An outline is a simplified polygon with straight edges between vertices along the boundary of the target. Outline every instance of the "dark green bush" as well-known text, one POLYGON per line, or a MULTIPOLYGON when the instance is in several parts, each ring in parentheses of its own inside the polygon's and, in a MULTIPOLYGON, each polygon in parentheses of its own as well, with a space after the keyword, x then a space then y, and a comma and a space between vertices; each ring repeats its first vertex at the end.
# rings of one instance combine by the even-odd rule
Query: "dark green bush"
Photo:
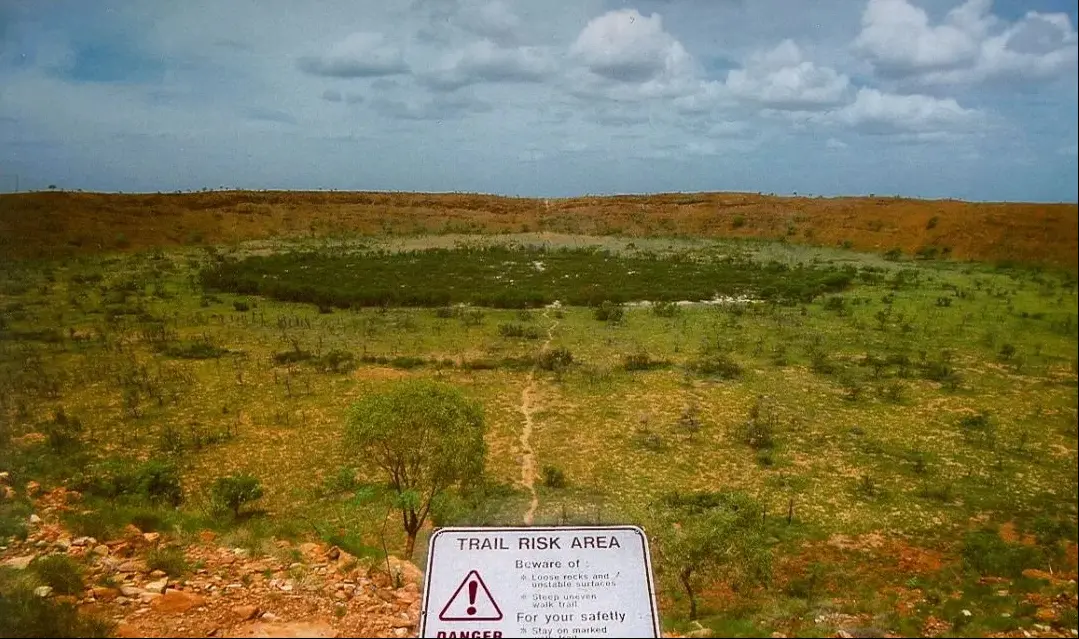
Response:
POLYGON ((737 379, 743 374, 743 367, 725 353, 709 353, 703 355, 694 362, 690 367, 698 374, 726 379, 737 379))
POLYGON ((261 498, 264 493, 259 479, 249 474, 240 474, 217 478, 211 486, 211 496, 214 503, 218 508, 230 510, 235 517, 239 517, 241 508, 246 504, 261 498))
POLYGON ((569 367, 573 362, 573 357, 571 352, 565 347, 557 347, 542 351, 538 357, 537 364, 541 369, 551 371, 562 370, 569 367))
POLYGON ((624 355, 622 359, 622 367, 627 371, 635 371, 652 370, 666 366, 667 362, 662 360, 654 359, 646 353, 642 352, 624 355))
POLYGON ((154 548, 147 552, 145 556, 146 564, 150 570, 161 570, 171 577, 180 577, 190 570, 189 566, 182 548, 174 547, 161 547, 154 548))
POLYGON ((82 571, 79 565, 68 556, 60 554, 53 554, 37 558, 31 562, 30 569, 44 584, 52 587, 55 593, 65 595, 81 595, 83 590, 82 571))
POLYGON ((0 636, 9 637, 54 637, 58 638, 79 637, 95 638, 112 636, 115 624, 103 618, 80 614, 73 605, 36 597, 28 587, 17 587, 0 591, 0 636))
POLYGON ((427 360, 421 357, 409 356, 398 356, 391 359, 389 363, 391 367, 407 370, 423 367, 427 364, 427 360))
POLYGON ((540 335, 539 331, 536 327, 523 325, 515 323, 502 323, 498 328, 500 336, 507 338, 539 339, 540 335))
POLYGON ((72 477, 71 483, 72 487, 90 496, 112 499, 124 497, 139 499, 154 504, 162 504, 174 507, 182 503, 183 493, 179 470, 171 462, 154 459, 143 462, 127 458, 110 458, 92 465, 87 470, 72 477))
POLYGON ((616 323, 621 322, 624 317, 624 309, 622 305, 609 301, 604 301, 593 310, 593 316, 595 320, 611 323, 616 323))
POLYGON ((295 348, 291 350, 275 353, 272 357, 273 362, 277 365, 286 365, 308 361, 315 357, 308 351, 295 348))
POLYGON ((203 341, 172 344, 165 346, 162 352, 167 356, 184 359, 216 359, 228 354, 228 350, 203 341))
POLYGON ((542 469, 543 483, 547 488, 560 489, 567 487, 567 481, 564 472, 558 467, 551 465, 545 465, 542 469))
POLYGON ((54 412, 52 420, 44 428, 49 446, 55 453, 66 453, 81 445, 81 435, 84 430, 80 418, 67 416, 64 410, 61 406, 54 412))
POLYGON ((774 449, 781 420, 774 402, 768 398, 762 396, 757 398, 749 413, 749 418, 740 426, 739 436, 741 440, 755 450, 774 449))
POLYGON ((323 372, 339 374, 347 373, 356 368, 356 357, 350 352, 335 348, 316 360, 316 367, 323 372))
POLYGON ((997 531, 989 528, 968 533, 965 537, 962 552, 965 565, 970 569, 984 576, 1008 577, 1015 578, 1021 577, 1024 569, 1031 568, 1041 568, 1044 562, 1039 549, 1035 547, 1010 543, 1002 539, 997 531))

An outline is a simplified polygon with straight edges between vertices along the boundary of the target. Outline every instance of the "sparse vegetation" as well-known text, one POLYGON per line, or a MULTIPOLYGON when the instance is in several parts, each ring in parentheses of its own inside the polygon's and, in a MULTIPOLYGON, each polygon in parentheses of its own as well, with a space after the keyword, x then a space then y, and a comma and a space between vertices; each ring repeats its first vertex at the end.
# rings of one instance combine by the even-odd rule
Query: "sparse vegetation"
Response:
MULTIPOLYGON (((414 381, 454 387, 484 406, 482 485, 465 478, 438 492, 426 516, 435 525, 519 525, 528 503, 520 458, 523 388, 531 405, 536 524, 643 522, 653 544, 665 630, 684 635, 692 598, 700 623, 714 634, 833 635, 833 619, 859 619, 851 633, 920 634, 932 618, 947 621, 953 634, 1019 633, 1073 594, 1064 576, 1074 573, 1075 516, 1077 283, 1073 273, 1019 263, 976 263, 961 210, 939 203, 948 245, 889 214, 891 206, 916 206, 887 197, 864 222, 830 229, 811 212, 786 208, 779 219, 753 208, 713 207, 707 219, 683 207, 664 229, 642 230, 654 214, 608 207, 602 220, 562 202, 526 235, 477 236, 480 229, 439 229, 447 238, 421 234, 437 217, 404 216, 351 238, 344 229, 365 215, 356 203, 335 238, 282 236, 254 245, 221 245, 218 227, 203 229, 202 247, 140 253, 148 232, 119 225, 99 240, 91 228, 79 245, 63 245, 75 257, 6 262, 0 272, 0 470, 10 472, 11 499, 0 494, 0 537, 17 539, 36 530, 26 484, 37 480, 39 499, 60 486, 82 495, 56 514, 70 533, 108 540, 126 536, 128 525, 162 533, 166 550, 206 527, 253 554, 266 553, 271 536, 295 541, 316 536, 365 562, 423 543, 423 524, 412 541, 395 528, 420 519, 427 490, 395 487, 369 450, 349 445, 350 406, 414 381), (771 586, 759 587, 767 573, 728 566, 693 569, 690 594, 662 553, 666 532, 706 530, 707 495, 734 485, 752 502, 758 527, 749 532, 777 567, 771 586), (221 475, 259 477, 262 499, 233 510, 212 489, 221 475), (709 233, 729 230, 735 209, 752 221, 738 234, 778 236, 795 227, 787 243, 695 238, 691 220, 709 233), (219 268, 243 281, 267 268, 252 290, 206 290, 200 277, 219 268), (628 237, 613 237, 600 225, 586 238, 559 235, 584 223, 622 225, 628 237), (89 254, 122 230, 132 241, 126 253, 89 254), (604 302, 623 313, 620 322, 594 319, 604 302), (925 245, 957 260, 913 259, 925 245), (378 282, 380 269, 396 274, 388 287, 378 282), (476 276, 466 287, 450 280, 463 273, 476 276), (879 253, 893 245, 902 247, 890 262, 879 253)), ((422 207, 453 200, 452 225, 475 214, 474 202, 517 206, 498 199, 417 197, 422 207)), ((192 578, 176 554, 154 558, 154 566, 192 578)), ((412 420, 400 429, 405 447, 424 437, 412 420)), ((991 250, 1029 251, 1021 234, 991 250)), ((357 202, 393 202, 391 195, 356 194, 357 202)), ((16 593, 0 570, 0 594, 16 593)), ((299 226, 306 213, 288 209, 299 226)), ((181 243, 191 228, 173 232, 181 243)))

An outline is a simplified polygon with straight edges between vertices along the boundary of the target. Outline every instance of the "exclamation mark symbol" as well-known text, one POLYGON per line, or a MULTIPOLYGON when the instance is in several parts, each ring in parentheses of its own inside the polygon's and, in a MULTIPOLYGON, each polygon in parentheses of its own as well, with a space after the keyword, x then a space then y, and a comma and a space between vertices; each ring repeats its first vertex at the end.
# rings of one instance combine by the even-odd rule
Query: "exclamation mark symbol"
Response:
POLYGON ((468 615, 475 615, 477 611, 475 604, 478 585, 476 581, 470 581, 468 585, 469 597, 469 601, 470 605, 466 611, 468 615))

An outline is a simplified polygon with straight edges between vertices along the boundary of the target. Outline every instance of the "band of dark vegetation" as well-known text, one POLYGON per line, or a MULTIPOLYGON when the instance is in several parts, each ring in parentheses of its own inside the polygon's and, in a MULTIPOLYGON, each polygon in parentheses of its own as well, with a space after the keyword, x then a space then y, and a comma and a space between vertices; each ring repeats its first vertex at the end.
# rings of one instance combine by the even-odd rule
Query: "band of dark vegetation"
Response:
POLYGON ((398 306, 429 307, 460 303, 499 308, 525 308, 542 306, 558 300, 564 304, 594 306, 603 302, 705 300, 720 296, 746 295, 761 300, 783 303, 807 302, 822 294, 846 289, 858 274, 856 268, 815 265, 792 266, 777 262, 758 262, 742 256, 689 257, 646 254, 621 255, 599 250, 488 247, 484 248, 432 249, 408 252, 368 252, 343 255, 320 252, 296 252, 221 261, 201 271, 201 282, 206 289, 243 294, 257 294, 281 300, 339 307, 398 306))

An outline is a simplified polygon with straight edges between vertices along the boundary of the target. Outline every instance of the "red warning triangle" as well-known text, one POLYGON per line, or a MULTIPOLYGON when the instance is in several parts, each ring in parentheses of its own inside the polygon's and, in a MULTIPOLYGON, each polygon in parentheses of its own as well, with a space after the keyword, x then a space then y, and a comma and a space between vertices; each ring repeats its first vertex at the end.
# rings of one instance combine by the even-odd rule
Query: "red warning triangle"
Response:
POLYGON ((441 621, 500 621, 503 617, 501 610, 477 571, 473 570, 468 573, 438 616, 441 621))

